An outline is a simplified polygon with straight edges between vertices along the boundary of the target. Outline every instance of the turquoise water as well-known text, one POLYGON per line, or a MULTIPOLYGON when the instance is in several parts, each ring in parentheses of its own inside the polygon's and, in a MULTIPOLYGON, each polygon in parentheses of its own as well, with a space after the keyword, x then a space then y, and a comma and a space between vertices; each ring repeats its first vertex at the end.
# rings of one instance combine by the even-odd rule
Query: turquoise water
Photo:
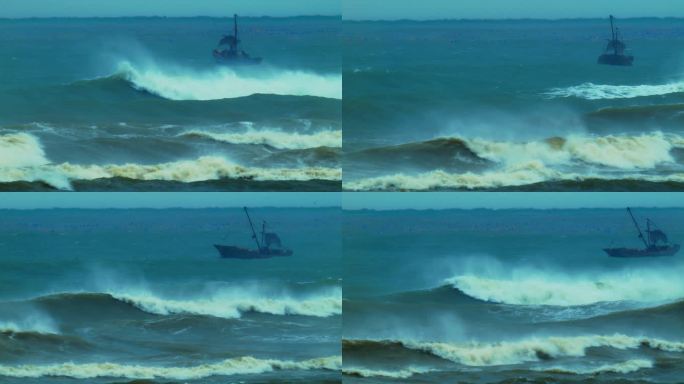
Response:
POLYGON ((341 144, 341 85, 339 43, 340 19, 332 17, 307 17, 299 18, 244 18, 239 21, 243 49, 265 60, 260 66, 235 68, 215 64, 211 54, 220 38, 232 28, 232 20, 215 18, 0 19, 0 120, 0 141, 3 155, 0 188, 7 190, 291 190, 339 190, 339 155, 341 144))
MULTIPOLYGON (((533 382, 576 383, 590 381, 599 383, 638 382, 676 383, 680 381, 684 334, 681 325, 683 291, 681 254, 672 258, 633 260, 607 257, 603 247, 642 247, 627 213, 623 209, 531 210, 344 211, 344 261, 345 269, 343 347, 345 381, 376 383, 395 382, 440 383, 446 380, 485 383, 511 383, 524 377, 533 382)), ((642 225, 648 216, 676 243, 682 243, 684 210, 634 208, 637 219, 642 225)))
POLYGON ((270 226, 295 253, 290 257, 254 260, 221 259, 212 244, 227 244, 252 247, 251 233, 242 209, 74 210, 3 211, 0 226, 0 336, 0 374, 5 382, 66 382, 109 383, 143 379, 167 382, 223 383, 227 381, 264 382, 283 380, 295 382, 326 382, 338 380, 340 363, 339 340, 341 325, 341 250, 339 209, 253 209, 253 220, 267 220, 270 226))
POLYGON ((476 189, 621 190, 682 189, 682 83, 684 36, 680 19, 618 19, 617 23, 635 59, 633 67, 602 66, 595 63, 611 33, 606 19, 573 20, 343 22, 345 98, 345 188, 351 190, 467 190, 476 189))

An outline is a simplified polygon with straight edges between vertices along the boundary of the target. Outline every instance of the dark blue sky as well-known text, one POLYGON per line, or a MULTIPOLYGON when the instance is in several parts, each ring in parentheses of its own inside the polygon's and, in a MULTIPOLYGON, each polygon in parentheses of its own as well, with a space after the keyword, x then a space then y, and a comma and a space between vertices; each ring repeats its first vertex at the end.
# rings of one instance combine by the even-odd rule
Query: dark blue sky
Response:
POLYGON ((666 17, 684 17, 684 1, 680 0, 423 0, 419 1, 409 0, 342 0, 343 18, 348 19, 458 19, 542 18, 583 18, 606 17, 610 14, 620 17, 643 17, 647 16, 666 17))
POLYGON ((246 16, 341 15, 341 0, 0 0, 0 17, 12 18, 31 17, 94 17, 137 16, 166 16, 170 17, 181 16, 229 16, 235 13, 246 16))

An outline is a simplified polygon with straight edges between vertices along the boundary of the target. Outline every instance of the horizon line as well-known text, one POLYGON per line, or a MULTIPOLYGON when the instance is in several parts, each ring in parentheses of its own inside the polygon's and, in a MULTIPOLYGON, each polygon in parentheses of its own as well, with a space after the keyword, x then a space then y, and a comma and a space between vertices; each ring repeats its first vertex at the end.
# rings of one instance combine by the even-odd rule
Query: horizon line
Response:
MULTIPOLYGON (((134 19, 157 18, 164 19, 203 18, 211 18, 215 19, 232 18, 232 15, 218 16, 199 15, 185 16, 174 16, 152 15, 122 15, 118 16, 32 16, 10 17, 0 17, 0 20, 25 20, 48 19, 118 19, 129 18, 134 19)), ((281 16, 259 15, 241 16, 238 14, 241 18, 321 18, 331 18, 342 17, 342 14, 307 14, 295 15, 281 16)))

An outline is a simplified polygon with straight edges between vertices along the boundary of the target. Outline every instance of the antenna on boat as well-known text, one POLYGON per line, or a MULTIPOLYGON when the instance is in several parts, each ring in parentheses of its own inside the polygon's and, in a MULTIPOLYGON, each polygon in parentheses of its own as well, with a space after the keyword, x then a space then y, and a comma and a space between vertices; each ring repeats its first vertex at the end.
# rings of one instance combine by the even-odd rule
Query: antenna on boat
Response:
POLYGON ((639 237, 643 242, 647 249, 649 246, 641 231, 639 226, 632 213, 631 209, 628 206, 627 210, 639 234, 639 237))
POLYGON ((252 222, 248 212, 247 207, 243 207, 249 222, 251 230, 252 230, 253 236, 252 236, 256 243, 259 250, 263 249, 262 248, 260 244, 259 240, 257 236, 252 222))

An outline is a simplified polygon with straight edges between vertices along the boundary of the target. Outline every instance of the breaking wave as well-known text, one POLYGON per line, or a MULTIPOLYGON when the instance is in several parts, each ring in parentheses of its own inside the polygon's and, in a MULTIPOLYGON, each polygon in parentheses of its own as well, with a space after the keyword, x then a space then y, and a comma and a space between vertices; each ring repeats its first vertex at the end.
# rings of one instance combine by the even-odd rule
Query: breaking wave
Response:
POLYGON ((481 343, 477 342, 463 343, 382 340, 378 341, 360 341, 369 345, 386 344, 397 344, 407 349, 430 354, 434 356, 460 364, 470 366, 490 366, 520 364, 530 362, 535 362, 566 357, 585 357, 589 348, 609 348, 621 350, 645 348, 667 352, 680 353, 684 352, 684 343, 644 337, 633 337, 620 334, 612 335, 599 335, 560 337, 531 338, 517 341, 490 343, 481 343))
POLYGON ((661 85, 638 85, 634 86, 624 85, 605 85, 589 83, 585 83, 577 86, 573 86, 565 88, 556 88, 551 90, 544 95, 555 98, 575 97, 590 100, 613 99, 619 99, 643 97, 658 96, 684 92, 684 82, 675 82, 661 85))
POLYGON ((556 276, 537 277, 528 275, 520 278, 493 278, 465 275, 449 278, 446 282, 471 297, 484 301, 517 305, 542 305, 575 306, 606 302, 627 301, 652 303, 673 301, 684 298, 684 284, 678 270, 670 274, 666 272, 650 273, 640 271, 633 274, 572 278, 556 276))
POLYGON ((222 133, 199 130, 193 130, 180 134, 184 136, 208 138, 217 141, 235 144, 246 144, 267 145, 279 149, 305 149, 323 147, 342 148, 342 131, 338 130, 325 130, 307 134, 294 132, 290 133, 272 129, 250 129, 244 132, 232 133, 222 133))
POLYGON ((213 376, 223 376, 265 373, 280 370, 332 370, 337 371, 341 369, 342 361, 341 356, 335 356, 298 361, 288 361, 272 359, 260 359, 249 356, 224 360, 220 362, 184 367, 173 367, 129 365, 114 363, 70 363, 43 365, 24 365, 14 366, 0 365, 0 376, 19 378, 34 378, 55 376, 82 379, 89 379, 102 377, 140 379, 160 379, 183 380, 201 379, 213 376))
POLYGON ((43 165, 49 163, 45 156, 44 151, 38 139, 31 135, 23 133, 16 133, 12 134, 0 135, 0 168, 11 167, 30 167, 43 165))
POLYGON ((588 375, 593 375, 605 373, 618 373, 623 374, 632 373, 644 369, 653 368, 653 361, 642 359, 633 359, 622 362, 611 364, 602 365, 594 368, 582 368, 558 367, 539 369, 541 371, 551 373, 569 374, 588 375))
POLYGON ((435 371, 434 369, 415 366, 410 366, 405 368, 392 370, 383 370, 369 369, 357 367, 346 367, 342 369, 343 374, 352 376, 365 377, 383 377, 399 379, 405 379, 417 374, 423 374, 435 371))
MULTIPOLYGON (((635 136, 625 135, 592 136, 570 135, 564 138, 556 137, 543 140, 519 143, 513 142, 456 138, 454 142, 463 144, 459 154, 473 163, 478 160, 484 164, 490 164, 483 170, 446 171, 437 164, 434 170, 419 172, 401 172, 379 176, 348 180, 344 180, 344 188, 350 190, 419 190, 442 189, 488 189, 506 187, 516 187, 540 183, 569 181, 578 182, 590 180, 607 181, 634 180, 652 182, 684 182, 684 173, 654 174, 658 167, 678 165, 672 153, 673 149, 683 148, 684 138, 678 135, 653 132, 635 136)), ((394 147, 394 151, 408 149, 402 156, 419 161, 421 154, 412 152, 413 146, 394 147)))
POLYGON ((669 152, 675 147, 681 146, 683 138, 677 135, 654 132, 635 136, 625 135, 590 136, 570 135, 566 138, 555 137, 546 140, 521 143, 489 141, 480 139, 463 140, 466 144, 478 157, 507 165, 513 165, 533 161, 538 161, 548 165, 567 165, 577 162, 626 170, 639 169, 649 169, 661 164, 675 161, 669 152))
POLYGON ((162 69, 156 66, 137 66, 127 61, 119 63, 118 70, 118 75, 131 83, 133 87, 172 100, 210 100, 243 97, 255 94, 265 94, 303 96, 312 96, 341 99, 342 95, 342 80, 340 75, 323 75, 301 71, 276 70, 249 75, 239 73, 228 68, 221 68, 211 71, 200 72, 187 70, 170 70, 162 69))
POLYGON ((299 297, 284 294, 278 295, 244 289, 232 289, 219 291, 204 297, 177 299, 164 298, 148 292, 134 293, 110 293, 111 296, 117 300, 130 304, 143 311, 157 315, 190 314, 211 316, 231 319, 241 317, 244 312, 256 312, 275 315, 296 315, 320 317, 327 317, 342 314, 342 296, 341 289, 334 289, 314 295, 299 297))
POLYGON ((5 135, 5 143, 16 143, 16 147, 7 150, 0 147, 0 161, 7 164, 0 163, 0 182, 8 182, 25 181, 30 182, 41 181, 57 189, 68 190, 72 189, 70 181, 121 178, 151 181, 149 180, 174 181, 187 183, 201 181, 227 179, 246 179, 260 181, 280 181, 341 180, 341 168, 315 167, 289 168, 264 168, 239 165, 219 156, 205 156, 195 159, 148 165, 131 163, 127 164, 83 165, 67 163, 52 164, 44 157, 39 142, 30 135, 5 135), (13 154, 22 154, 26 161, 4 160, 5 157, 13 154), (7 140, 7 136, 14 137, 7 140))

